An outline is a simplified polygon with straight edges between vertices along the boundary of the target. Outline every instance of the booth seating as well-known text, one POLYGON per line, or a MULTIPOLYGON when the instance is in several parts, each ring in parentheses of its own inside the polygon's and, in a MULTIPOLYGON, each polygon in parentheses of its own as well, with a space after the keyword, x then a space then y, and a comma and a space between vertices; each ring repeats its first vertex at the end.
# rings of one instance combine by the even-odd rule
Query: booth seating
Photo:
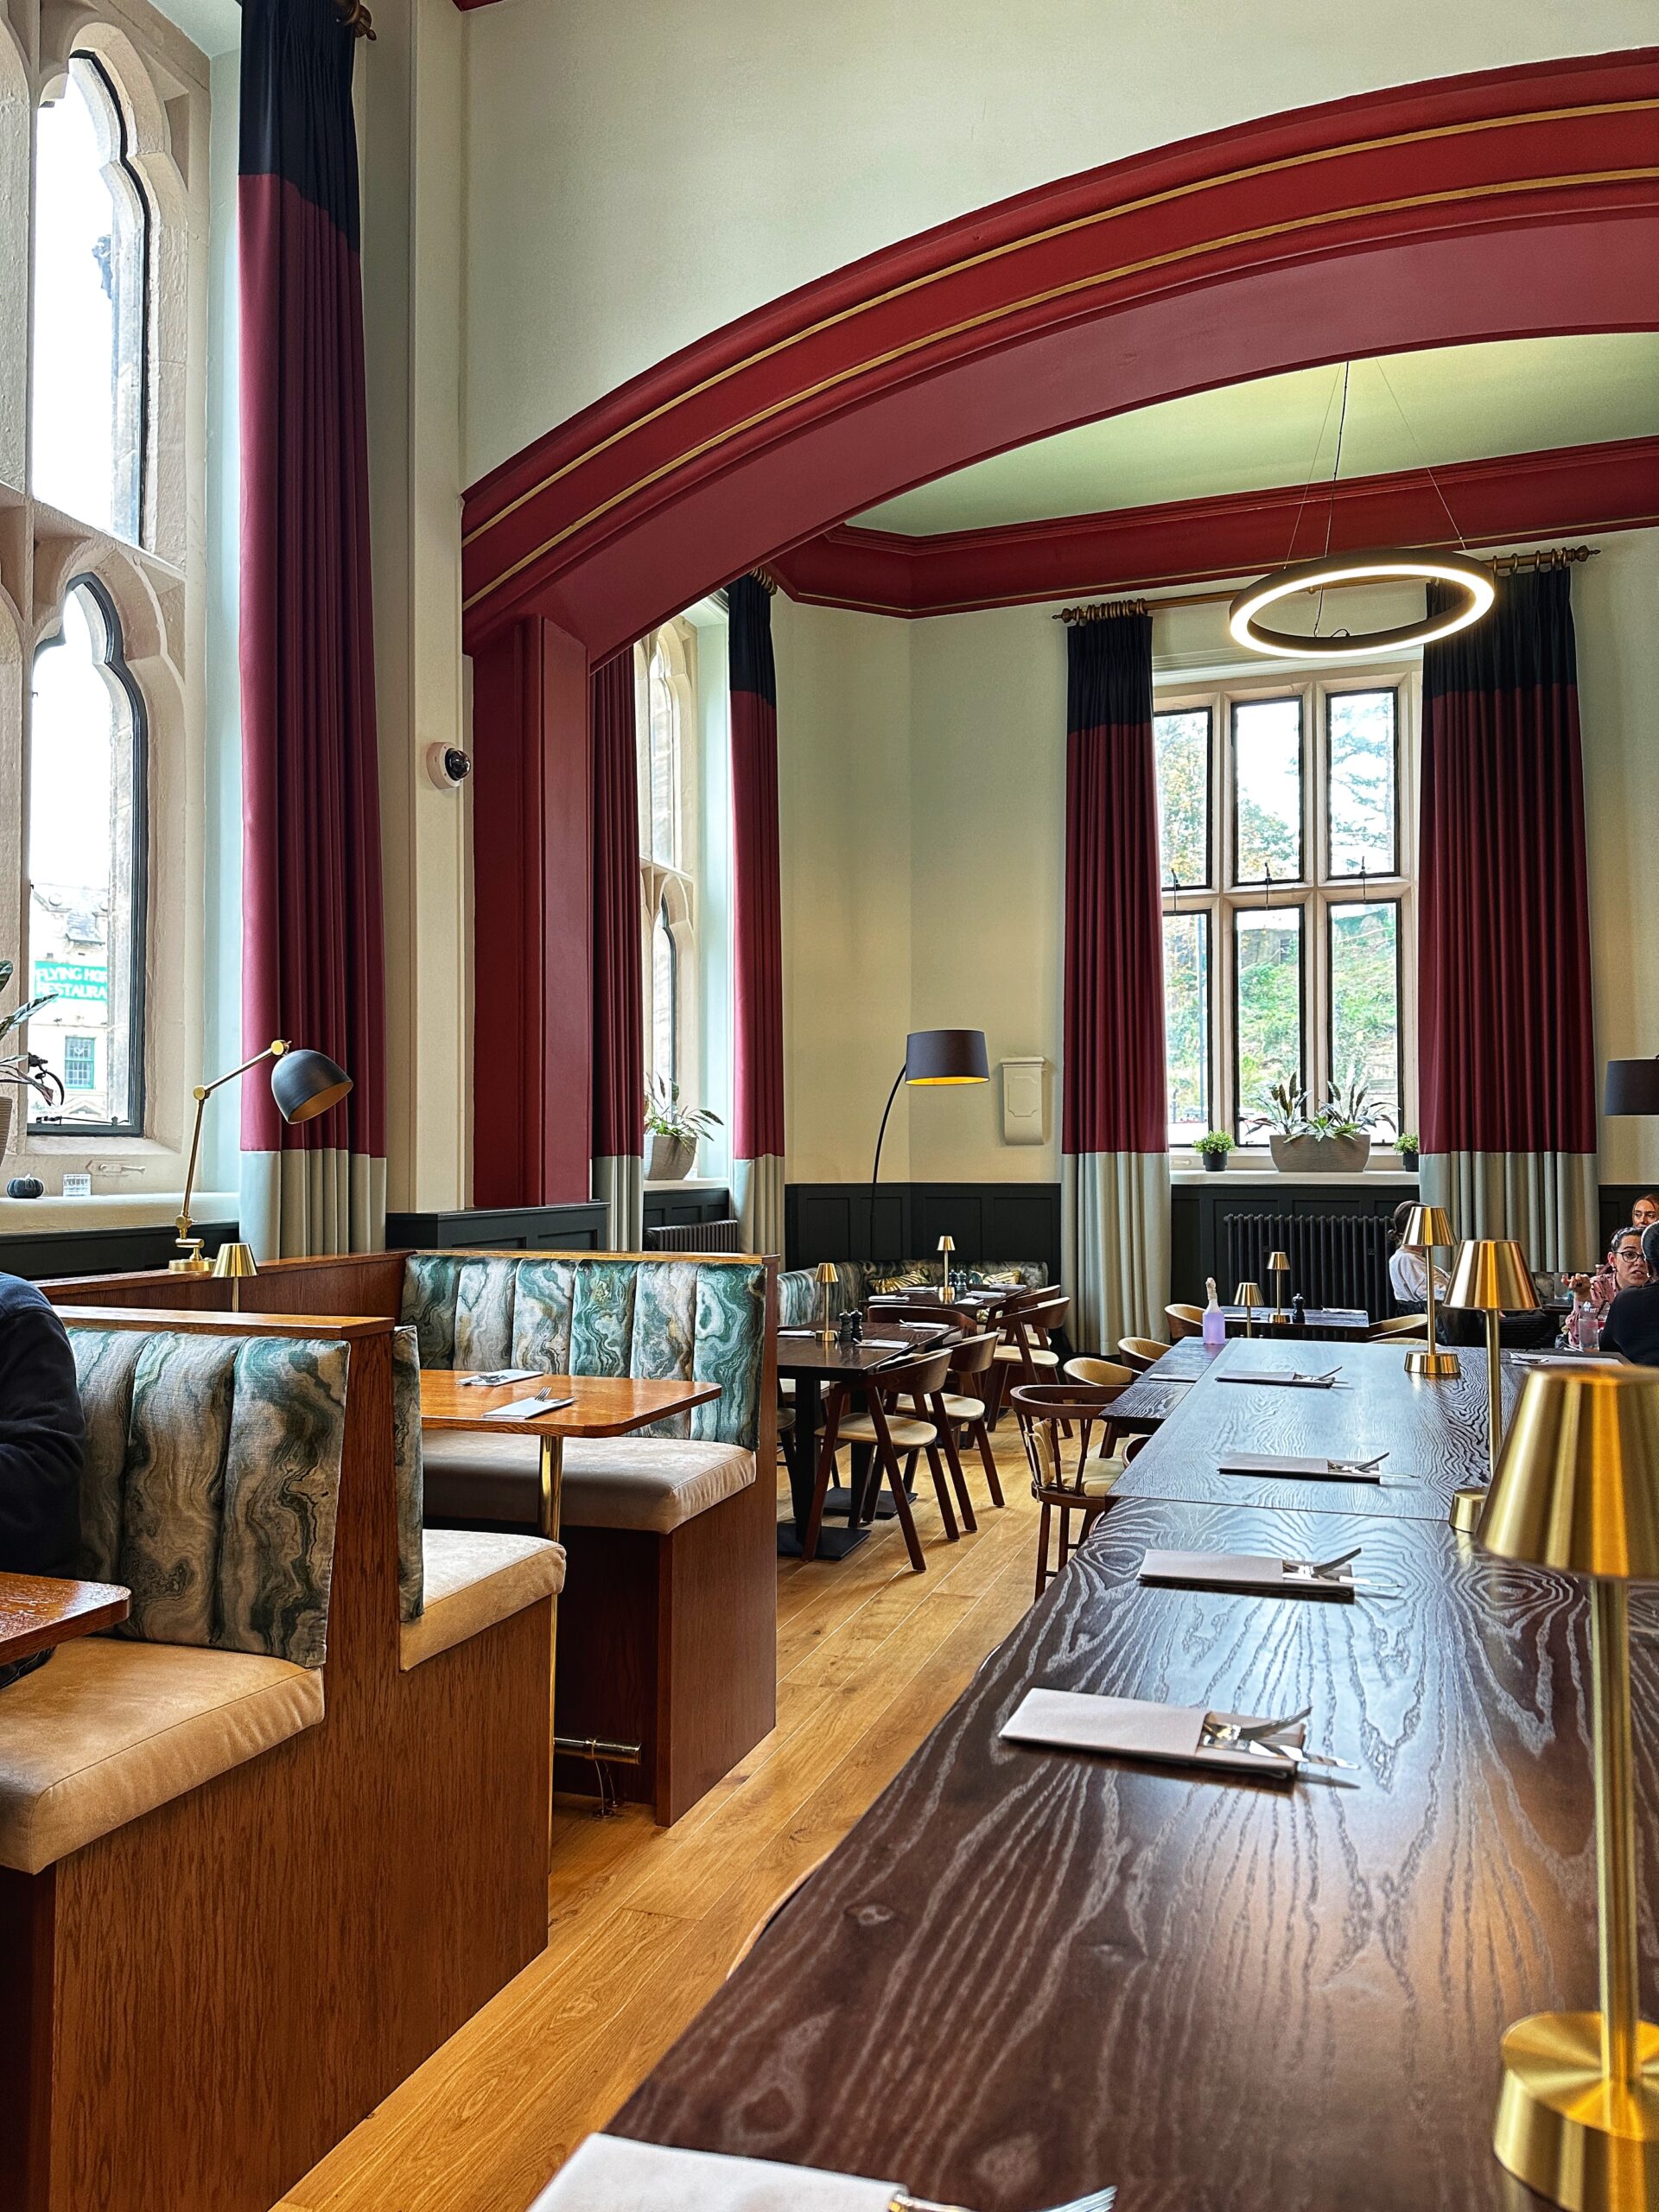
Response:
POLYGON ((82 1529, 85 1573, 131 1590, 128 1619, 111 1634, 70 1643, 0 1699, 0 2212, 149 2212, 161 2204, 263 2212, 545 1945, 552 1598, 563 1574, 558 1546, 516 1539, 513 1557, 430 1558, 419 1541, 419 1462, 394 1447, 391 1322, 111 1310, 66 1312, 87 1424, 82 1529))
MULTIPOLYGON (((775 1462, 775 1263, 742 1256, 501 1255, 416 1251, 405 1257, 401 1311, 425 1367, 474 1370, 511 1365, 558 1374, 696 1379, 719 1382, 721 1395, 634 1437, 572 1440, 564 1446, 560 1532, 570 1552, 570 1580, 558 1621, 557 1727, 562 1738, 639 1745, 639 1764, 618 1770, 620 1793, 645 1799, 664 1824, 676 1820, 772 1729, 775 1714, 776 1495, 755 1473, 775 1462)), ((504 1541, 537 1525, 538 1448, 533 1438, 431 1431, 423 1438, 427 1544, 448 1531, 504 1541)), ((573 1758, 559 1766, 560 1786, 592 1789, 592 1765, 573 1758)))

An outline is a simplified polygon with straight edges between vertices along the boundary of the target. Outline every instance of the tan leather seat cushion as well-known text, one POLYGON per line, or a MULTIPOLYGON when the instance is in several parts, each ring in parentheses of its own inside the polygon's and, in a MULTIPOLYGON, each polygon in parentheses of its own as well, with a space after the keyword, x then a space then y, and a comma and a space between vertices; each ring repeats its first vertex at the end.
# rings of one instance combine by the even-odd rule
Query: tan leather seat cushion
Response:
POLYGON ((487 1531, 427 1529, 423 1534, 424 1606, 422 1615, 400 1630, 400 1665, 406 1671, 563 1588, 566 1555, 562 1546, 536 1536, 487 1531))
MULTIPOLYGON (((570 1440, 564 1447, 562 1516, 564 1526, 632 1529, 665 1535, 754 1482, 753 1453, 738 1446, 652 1437, 570 1440)), ((538 1495, 538 1446, 533 1439, 428 1429, 423 1438, 426 1512, 432 1519, 535 1525, 538 1495)))
MULTIPOLYGON (((922 1449, 938 1441, 938 1430, 931 1423, 889 1413, 887 1423, 889 1436, 895 1448, 902 1450, 922 1449)), ((868 1415, 855 1415, 837 1423, 837 1442, 876 1443, 879 1440, 874 1422, 868 1415)))
POLYGON ((976 1421, 983 1419, 987 1411, 984 1402, 974 1396, 946 1394, 943 1401, 945 1414, 954 1421, 976 1421))
POLYGON ((48 1663, 0 1692, 0 1865, 31 1874, 312 1726, 324 1717, 322 1673, 265 1656, 99 1637, 65 1643, 48 1663))

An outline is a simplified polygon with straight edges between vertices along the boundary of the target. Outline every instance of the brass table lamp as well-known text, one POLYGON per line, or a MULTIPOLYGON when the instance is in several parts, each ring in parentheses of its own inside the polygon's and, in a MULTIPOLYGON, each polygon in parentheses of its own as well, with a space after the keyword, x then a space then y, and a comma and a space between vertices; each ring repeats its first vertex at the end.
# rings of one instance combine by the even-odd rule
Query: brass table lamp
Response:
POLYGON ((836 1331, 830 1314, 831 1293, 839 1281, 838 1271, 835 1263, 826 1261, 818 1264, 816 1278, 820 1287, 821 1301, 821 1318, 818 1333, 821 1343, 827 1345, 835 1341, 836 1331))
POLYGON ((1274 1320, 1277 1325, 1288 1320, 1284 1307, 1285 1280, 1291 1271, 1288 1255, 1280 1249, 1272 1252, 1268 1260, 1268 1270, 1274 1279, 1274 1320))
POLYGON ((231 1312, 241 1312, 241 1282, 257 1275, 258 1271, 252 1248, 245 1242, 226 1243, 219 1249, 211 1268, 214 1279, 228 1279, 232 1281, 231 1312))
POLYGON ((1405 1372, 1429 1379, 1448 1379, 1461 1373, 1457 1352, 1438 1347, 1436 1335, 1436 1290, 1433 1254, 1436 1249, 1450 1249, 1456 1243, 1448 1214, 1444 1208, 1418 1205, 1410 1209, 1402 1247, 1422 1254, 1426 1273, 1426 1331, 1428 1341, 1427 1349, 1408 1351, 1404 1358, 1405 1372))
POLYGON ((950 1277, 951 1255, 955 1249, 953 1237, 948 1233, 940 1236, 937 1249, 943 1256, 943 1270, 942 1302, 947 1304, 953 1302, 955 1295, 950 1277))
POLYGON ((1243 1334, 1248 1340, 1253 1338, 1253 1310, 1266 1304, 1260 1286, 1256 1282, 1246 1281, 1236 1285, 1233 1296, 1233 1304, 1243 1309, 1243 1334))
POLYGON ((1459 1247, 1452 1278, 1444 1301, 1447 1308, 1483 1313, 1485 1321, 1489 1395, 1489 1463, 1491 1478, 1496 1477, 1503 1440, 1500 1318, 1503 1312, 1537 1311, 1538 1297, 1520 1243, 1513 1239, 1467 1240, 1459 1247))
POLYGON ((1477 1532, 1477 1541, 1497 1555, 1592 1579, 1591 1645, 1599 1916, 1599 2012, 1541 2012, 1510 2026, 1502 2039, 1503 2076, 1493 2143, 1499 2162, 1529 2188, 1575 2212, 1634 2212, 1659 2204, 1659 2027, 1640 2018, 1627 1581, 1659 1579, 1659 1371, 1640 1368, 1535 1370, 1528 1377, 1509 1441, 1477 1532))
POLYGON ((270 1079, 273 1099, 285 1122, 304 1122, 326 1111, 352 1090, 352 1078, 326 1054, 308 1048, 292 1049, 287 1040, 277 1039, 219 1077, 194 1088, 195 1111, 185 1186, 175 1230, 181 1255, 169 1262, 169 1272, 205 1276, 213 1270, 202 1254, 202 1238, 192 1236, 190 1205, 198 1163, 206 1101, 213 1091, 268 1059, 275 1061, 270 1079))

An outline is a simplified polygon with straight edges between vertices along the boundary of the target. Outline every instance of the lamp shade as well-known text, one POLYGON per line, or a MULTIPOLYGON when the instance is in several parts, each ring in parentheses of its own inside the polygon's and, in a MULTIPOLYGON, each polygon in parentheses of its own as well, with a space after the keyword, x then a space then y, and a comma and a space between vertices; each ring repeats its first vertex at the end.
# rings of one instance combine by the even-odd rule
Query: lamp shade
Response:
POLYGON ((984 1032, 967 1029, 942 1029, 912 1033, 907 1036, 904 1080, 910 1084, 944 1084, 988 1082, 988 1065, 984 1032))
POLYGON ((273 1098, 285 1122, 291 1123, 303 1122, 319 1116, 343 1098, 353 1088, 352 1079, 334 1060, 320 1052, 301 1047, 286 1052, 274 1061, 270 1079, 273 1098))
POLYGON ((1476 1535, 1484 1548, 1503 1558, 1543 1565, 1568 1573, 1611 1580, 1659 1580, 1659 1370, 1645 1368, 1587 1368, 1536 1370, 1529 1375, 1476 1535))
POLYGON ((1448 1213, 1442 1207, 1420 1205, 1411 1207, 1402 1243, 1404 1248, 1421 1251, 1451 1248, 1456 1242, 1448 1213))
POLYGON ((941 1236, 938 1241, 937 1249, 942 1253, 953 1253, 955 1249, 954 1237, 947 1233, 941 1236))
POLYGON ((1610 1060, 1606 1065, 1604 1110, 1609 1116, 1659 1115, 1659 1058, 1610 1060))
POLYGON ((820 1285, 828 1287, 836 1284, 839 1280, 839 1273, 835 1262, 826 1261, 819 1263, 816 1272, 816 1279, 820 1285))
POLYGON ((222 1245, 215 1256, 212 1272, 215 1278, 238 1280, 255 1277, 258 1271, 252 1248, 247 1243, 233 1242, 222 1245))
POLYGON ((1262 1306, 1265 1302, 1260 1284, 1246 1280, 1236 1284, 1232 1301, 1235 1306, 1247 1310, 1262 1306))
POLYGON ((1449 1289, 1441 1301, 1447 1306, 1462 1310, 1498 1313, 1537 1310, 1539 1300, 1520 1243, 1511 1239, 1467 1240, 1459 1247, 1449 1289))
POLYGON ((1269 1273, 1290 1273, 1291 1263, 1287 1253, 1280 1249, 1270 1253, 1267 1263, 1269 1273))

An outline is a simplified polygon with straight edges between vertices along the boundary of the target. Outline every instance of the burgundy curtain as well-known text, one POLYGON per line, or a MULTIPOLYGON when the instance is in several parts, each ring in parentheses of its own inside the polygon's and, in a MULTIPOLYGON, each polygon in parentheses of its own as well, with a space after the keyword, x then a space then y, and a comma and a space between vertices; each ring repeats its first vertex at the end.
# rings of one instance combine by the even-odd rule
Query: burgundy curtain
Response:
MULTIPOLYGON (((1420 884, 1419 1039, 1425 1192, 1448 1206, 1459 1235, 1518 1236, 1535 1266, 1583 1265, 1592 1255, 1596 1217, 1596 1109, 1583 792, 1569 570, 1558 568, 1501 579, 1496 607, 1483 621, 1425 651, 1420 884)), ((1437 587, 1429 607, 1450 607, 1452 594, 1437 587)))
POLYGON ((634 657, 630 648, 601 666, 591 678, 593 854, 592 1032, 594 1077, 592 1190, 609 1208, 608 1242, 613 1250, 639 1250, 643 1243, 643 996, 634 657))
POLYGON ((731 747, 734 821, 733 880, 734 990, 734 1191, 748 1250, 782 1254, 784 1219, 784 1047, 776 699, 769 587, 753 575, 745 575, 728 587, 731 747))
POLYGON ((240 638, 244 837, 243 1033, 250 1053, 278 1037, 327 1052, 354 1078, 343 1103, 301 1126, 284 1125, 259 1071, 242 1083, 242 1233, 267 1255, 374 1248, 384 1243, 385 1054, 381 869, 371 603, 357 155, 351 93, 355 40, 332 0, 244 0, 241 66, 239 191, 241 537, 240 638))
POLYGON ((1141 611, 1115 611, 1069 626, 1065 995, 1062 1135, 1065 1255, 1074 1342, 1109 1351, 1125 1333, 1160 1335, 1168 1282, 1169 1231, 1158 807, 1153 728, 1152 618, 1141 611))

